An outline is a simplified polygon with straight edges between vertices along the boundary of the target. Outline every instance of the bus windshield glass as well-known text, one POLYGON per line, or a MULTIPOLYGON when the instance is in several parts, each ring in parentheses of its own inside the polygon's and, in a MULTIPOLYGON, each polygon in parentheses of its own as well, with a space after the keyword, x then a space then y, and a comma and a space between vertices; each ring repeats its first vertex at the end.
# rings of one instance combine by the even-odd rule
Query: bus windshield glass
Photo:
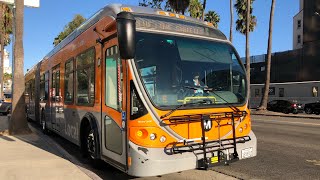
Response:
POLYGON ((167 108, 172 108, 179 105, 190 103, 198 106, 238 104, 244 103, 246 98, 246 87, 245 72, 232 46, 227 43, 215 41, 185 37, 156 34, 150 33, 138 32, 136 39, 136 53, 135 62, 142 82, 152 102, 158 107, 167 108))

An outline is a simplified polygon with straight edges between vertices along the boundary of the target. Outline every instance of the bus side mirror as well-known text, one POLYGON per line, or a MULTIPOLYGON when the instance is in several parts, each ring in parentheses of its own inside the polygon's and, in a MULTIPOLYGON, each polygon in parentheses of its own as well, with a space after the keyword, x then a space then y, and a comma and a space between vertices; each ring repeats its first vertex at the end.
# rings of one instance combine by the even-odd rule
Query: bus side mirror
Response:
POLYGON ((123 59, 131 59, 135 57, 135 43, 136 25, 136 21, 133 15, 129 12, 120 12, 117 16, 116 20, 117 22, 117 27, 118 39, 119 43, 120 57, 123 59))

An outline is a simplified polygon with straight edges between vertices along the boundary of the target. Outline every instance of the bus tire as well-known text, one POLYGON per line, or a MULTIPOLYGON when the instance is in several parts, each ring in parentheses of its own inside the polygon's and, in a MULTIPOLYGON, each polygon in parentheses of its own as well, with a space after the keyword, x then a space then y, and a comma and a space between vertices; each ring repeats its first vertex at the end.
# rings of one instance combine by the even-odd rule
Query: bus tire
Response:
POLYGON ((306 108, 305 111, 306 114, 312 114, 312 109, 310 108, 306 108))
POLYGON ((85 143, 86 151, 85 149, 88 159, 89 157, 90 162, 94 168, 99 169, 102 165, 102 160, 100 160, 98 156, 99 146, 99 142, 97 137, 97 133, 95 129, 91 127, 91 125, 90 124, 87 128, 86 132, 86 136, 85 143))

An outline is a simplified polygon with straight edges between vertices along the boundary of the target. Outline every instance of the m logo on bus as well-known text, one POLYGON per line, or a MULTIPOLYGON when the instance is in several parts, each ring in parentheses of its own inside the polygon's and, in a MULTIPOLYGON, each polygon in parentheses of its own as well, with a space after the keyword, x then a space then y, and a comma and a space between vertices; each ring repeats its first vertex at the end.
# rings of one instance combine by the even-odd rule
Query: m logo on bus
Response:
POLYGON ((204 125, 204 130, 207 131, 211 130, 212 126, 212 123, 211 119, 207 119, 209 120, 204 120, 203 127, 204 125))

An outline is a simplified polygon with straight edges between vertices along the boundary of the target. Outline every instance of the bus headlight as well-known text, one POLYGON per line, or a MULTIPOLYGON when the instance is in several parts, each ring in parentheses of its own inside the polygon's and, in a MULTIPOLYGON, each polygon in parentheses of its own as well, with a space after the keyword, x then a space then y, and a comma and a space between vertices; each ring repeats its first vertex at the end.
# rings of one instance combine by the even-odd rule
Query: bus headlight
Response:
POLYGON ((241 133, 243 132, 243 128, 241 126, 239 129, 240 134, 241 133))
POLYGON ((166 141, 166 137, 165 136, 161 136, 160 139, 161 144, 162 143, 166 141))
POLYGON ((156 138, 156 134, 155 133, 151 133, 150 136, 150 140, 155 140, 156 138))

